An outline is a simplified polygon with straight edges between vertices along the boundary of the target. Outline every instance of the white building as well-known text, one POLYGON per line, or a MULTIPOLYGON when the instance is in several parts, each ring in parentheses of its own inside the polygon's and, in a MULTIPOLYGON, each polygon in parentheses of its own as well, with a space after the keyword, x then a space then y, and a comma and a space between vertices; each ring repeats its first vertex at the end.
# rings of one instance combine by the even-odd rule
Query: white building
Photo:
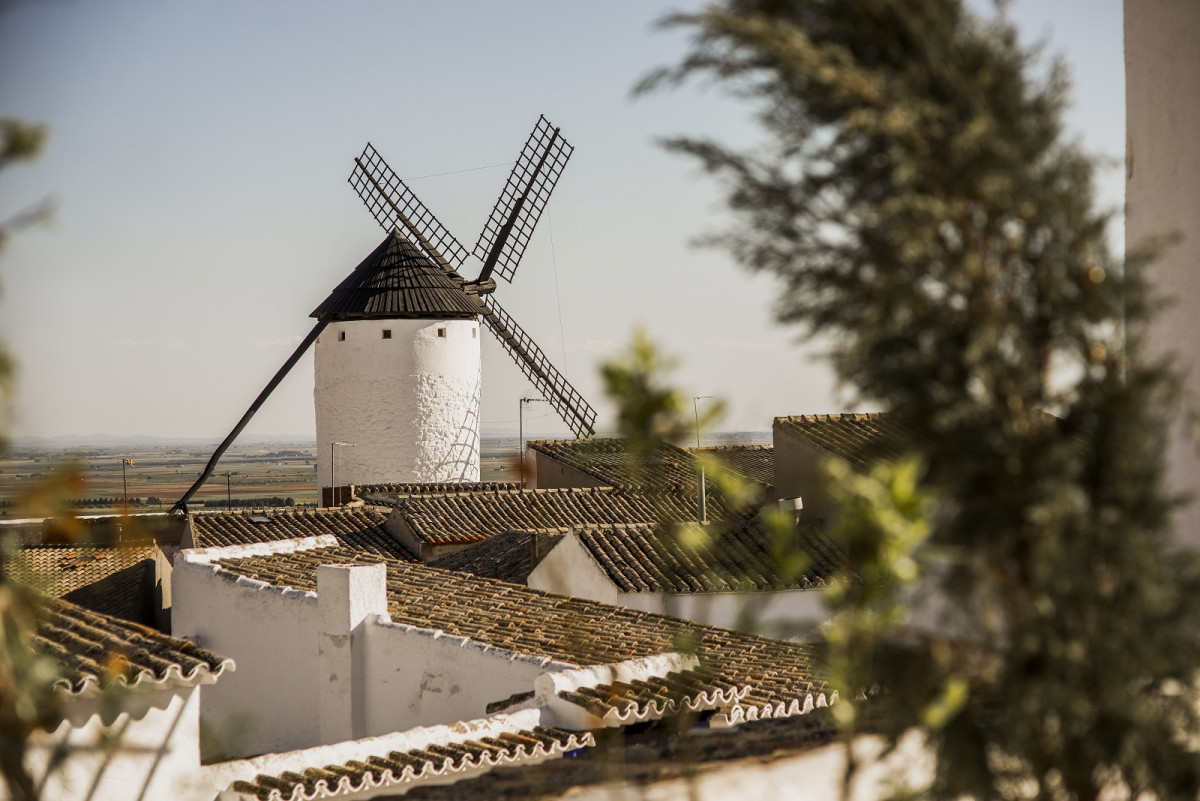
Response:
POLYGON ((515 712, 530 706, 547 709, 547 724, 578 731, 663 716, 679 705, 704 711, 714 725, 799 714, 826 703, 823 686, 812 678, 810 654, 805 646, 692 624, 658 615, 534 591, 524 587, 355 552, 327 537, 180 552, 174 571, 175 631, 239 660, 239 673, 203 698, 202 719, 208 730, 235 732, 240 739, 224 742, 223 755, 233 757, 292 750, 480 718, 492 712, 515 712), (696 654, 675 654, 685 630, 695 642, 696 654), (614 679, 633 685, 605 689, 614 679), (697 657, 709 666, 696 673, 697 657))
POLYGON ((825 590, 847 570, 845 555, 824 537, 821 523, 800 524, 792 542, 780 543, 760 518, 710 527, 702 541, 691 542, 669 526, 658 528, 649 524, 577 526, 565 533, 550 531, 509 531, 435 561, 433 566, 527 585, 531 588, 766 636, 786 639, 806 635, 831 615, 824 602, 825 590), (799 559, 793 573, 775 558, 783 552, 799 559))
POLYGON ((440 268, 398 232, 391 233, 311 315, 328 323, 316 342, 314 394, 318 453, 318 483, 326 506, 328 487, 387 482, 471 482, 479 480, 480 331, 477 310, 461 288, 462 279, 440 268))
MULTIPOLYGON (((1155 290, 1172 304, 1158 313, 1150 334, 1151 355, 1175 354, 1186 374, 1187 405, 1178 416, 1177 428, 1168 443, 1169 480, 1174 491, 1195 496, 1200 494, 1200 438, 1195 417, 1200 393, 1200 289, 1200 135, 1200 4, 1192 0, 1125 0, 1126 127, 1127 131, 1125 240, 1130 252, 1157 236, 1178 235, 1179 240, 1163 252, 1149 273, 1155 290)), ((1179 540, 1200 548, 1200 504, 1194 502, 1179 513, 1177 528, 1179 540)))
POLYGON ((73 799, 211 799, 214 795, 201 770, 199 735, 200 688, 233 670, 233 661, 188 642, 169 637, 147 627, 91 611, 64 601, 45 599, 45 616, 39 622, 34 648, 63 662, 63 675, 59 682, 63 718, 52 731, 37 731, 30 737, 26 765, 42 799, 73 799), (56 754, 64 748, 67 758, 59 765, 51 766, 56 754))

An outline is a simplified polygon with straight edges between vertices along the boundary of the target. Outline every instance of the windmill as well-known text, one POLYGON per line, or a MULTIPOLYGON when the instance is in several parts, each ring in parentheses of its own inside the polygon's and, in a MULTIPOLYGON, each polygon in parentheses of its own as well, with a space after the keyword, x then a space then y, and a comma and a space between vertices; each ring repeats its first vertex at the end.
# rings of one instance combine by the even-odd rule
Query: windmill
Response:
POLYGON ((527 140, 470 254, 400 179, 369 142, 357 159, 349 181, 388 236, 312 314, 318 321, 214 453, 200 477, 173 508, 186 513, 186 503, 211 474, 217 461, 310 345, 317 344, 314 398, 317 417, 319 487, 332 478, 338 440, 359 443, 337 466, 338 478, 348 482, 479 480, 478 421, 479 355, 476 323, 481 319, 539 392, 578 438, 594 434, 595 411, 549 360, 539 346, 494 299, 495 274, 511 282, 540 217, 574 148, 542 115, 527 140), (467 280, 460 272, 472 255, 483 265, 475 280, 467 280))

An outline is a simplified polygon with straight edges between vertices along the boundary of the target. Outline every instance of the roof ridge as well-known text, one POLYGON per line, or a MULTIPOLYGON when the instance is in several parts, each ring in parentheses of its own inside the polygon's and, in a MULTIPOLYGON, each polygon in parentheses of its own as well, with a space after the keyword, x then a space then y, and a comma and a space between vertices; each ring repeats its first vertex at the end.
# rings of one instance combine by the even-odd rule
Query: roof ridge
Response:
POLYGON ((178 556, 182 556, 184 562, 195 564, 206 564, 223 559, 290 553, 336 547, 342 545, 334 535, 323 534, 310 537, 281 540, 277 540, 235 545, 188 549, 182 550, 178 556))

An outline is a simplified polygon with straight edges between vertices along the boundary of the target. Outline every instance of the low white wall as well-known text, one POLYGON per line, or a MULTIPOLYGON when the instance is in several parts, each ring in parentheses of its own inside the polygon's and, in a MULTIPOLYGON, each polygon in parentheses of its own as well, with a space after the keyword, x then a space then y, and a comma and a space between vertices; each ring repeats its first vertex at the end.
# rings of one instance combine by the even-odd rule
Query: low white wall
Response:
MULTIPOLYGON (((107 727, 96 712, 75 715, 52 732, 36 732, 32 737, 26 763, 40 788, 40 798, 68 801, 75 799, 130 799, 172 799, 208 801, 213 797, 212 787, 201 775, 198 737, 200 690, 195 686, 164 690, 136 690, 129 697, 139 709, 135 714, 122 713, 107 727), (73 749, 63 764, 47 775, 47 761, 55 748, 64 744, 73 749), (115 737, 112 748, 104 748, 104 736, 115 737)), ((82 706, 95 706, 84 700, 82 706)), ((82 705, 72 701, 71 707, 82 705)))
POLYGON ((528 576, 527 585, 532 588, 558 594, 585 598, 615 605, 630 606, 625 597, 630 594, 620 592, 596 562, 574 531, 570 531, 546 554, 528 576))
POLYGON ((608 484, 584 472, 563 463, 544 453, 529 449, 531 473, 526 476, 528 486, 539 489, 552 488, 585 488, 610 486, 608 484))
POLYGON ((376 618, 367 633, 365 674, 368 682, 367 735, 378 735, 413 727, 443 724, 484 717, 488 704, 533 689, 534 680, 539 674, 573 668, 570 664, 504 651, 435 630, 423 629, 376 618))
POLYGON ((560 541, 529 575, 527 583, 532 588, 564 595, 576 596, 633 609, 678 617, 709 625, 786 639, 810 630, 832 617, 823 602, 821 589, 804 589, 740 593, 704 593, 670 594, 659 592, 623 592, 619 590, 572 531, 560 541))
POLYGON ((833 616, 823 602, 824 589, 796 589, 742 593, 700 593, 665 596, 661 594, 629 594, 631 595, 658 595, 658 606, 651 610, 713 626, 744 631, 763 636, 785 639, 807 633, 833 616))
POLYGON ((218 756, 230 758, 310 746, 320 743, 319 699, 321 690, 317 668, 317 595, 273 588, 260 582, 244 579, 233 581, 217 575, 215 566, 188 562, 186 550, 177 557, 173 578, 172 633, 235 660, 238 670, 205 691, 201 705, 201 719, 206 735, 205 759, 218 756))
POLYGON ((175 568, 175 633, 234 659, 239 669, 205 692, 200 717, 207 733, 218 738, 220 750, 206 749, 204 756, 232 758, 305 748, 346 739, 483 717, 488 704, 531 689, 537 675, 574 666, 543 658, 516 654, 436 631, 394 623, 386 615, 385 572, 368 565, 343 569, 370 574, 366 580, 380 582, 379 592, 365 592, 377 608, 343 614, 326 606, 355 602, 355 593, 313 593, 281 588, 221 572, 206 560, 289 549, 307 549, 335 542, 330 536, 303 540, 181 552, 175 568), (354 645, 335 654, 328 646, 340 637, 331 622, 343 616, 349 621, 344 639, 354 645), (344 708, 324 702, 336 691, 342 695, 344 708))

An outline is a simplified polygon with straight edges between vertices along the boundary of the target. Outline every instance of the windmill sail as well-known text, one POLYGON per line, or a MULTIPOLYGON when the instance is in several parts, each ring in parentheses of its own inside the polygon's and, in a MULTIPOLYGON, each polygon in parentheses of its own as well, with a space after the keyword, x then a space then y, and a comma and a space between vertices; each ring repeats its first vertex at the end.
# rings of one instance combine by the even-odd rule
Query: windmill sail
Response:
POLYGON ((491 295, 485 295, 478 299, 484 321, 516 362, 526 376, 578 438, 590 437, 594 432, 596 413, 581 395, 551 363, 544 353, 529 336, 495 301, 491 295))
POLYGON ((361 156, 355 159, 355 167, 348 180, 380 225, 388 232, 396 228, 425 249, 433 260, 448 271, 455 272, 467 258, 468 252, 386 163, 369 142, 361 156))
POLYGON ((574 149, 563 137, 558 128, 554 128, 545 117, 541 116, 517 160, 501 194, 472 251, 485 264, 477 282, 486 282, 494 270, 510 282, 523 255, 536 225, 563 170, 574 149))

